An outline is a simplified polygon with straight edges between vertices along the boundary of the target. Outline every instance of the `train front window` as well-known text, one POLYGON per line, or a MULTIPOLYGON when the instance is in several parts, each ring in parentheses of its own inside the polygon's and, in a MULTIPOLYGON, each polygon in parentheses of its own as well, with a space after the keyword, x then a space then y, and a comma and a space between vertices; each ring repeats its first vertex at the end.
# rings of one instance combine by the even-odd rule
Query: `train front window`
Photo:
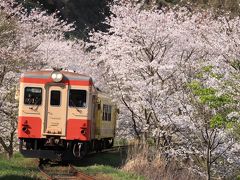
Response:
POLYGON ((52 90, 51 93, 50 105, 53 106, 60 106, 61 94, 61 92, 56 90, 52 90))
POLYGON ((29 105, 41 105, 42 99, 42 88, 34 87, 26 87, 24 93, 24 104, 29 105))
POLYGON ((86 107, 86 101, 87 91, 85 90, 81 90, 71 89, 69 92, 69 106, 72 107, 86 107))

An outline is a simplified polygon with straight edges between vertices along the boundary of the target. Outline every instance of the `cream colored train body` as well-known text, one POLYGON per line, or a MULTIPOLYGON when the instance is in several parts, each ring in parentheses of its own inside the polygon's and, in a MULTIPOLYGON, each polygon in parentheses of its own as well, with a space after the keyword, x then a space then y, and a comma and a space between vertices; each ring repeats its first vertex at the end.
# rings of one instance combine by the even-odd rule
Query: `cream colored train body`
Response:
POLYGON ((115 133, 117 112, 116 107, 107 96, 95 88, 91 78, 87 76, 72 72, 64 71, 38 71, 34 72, 27 72, 22 75, 20 81, 19 104, 18 133, 18 137, 20 140, 20 152, 27 157, 37 157, 43 159, 50 159, 69 160, 83 157, 87 152, 95 150, 100 150, 104 148, 108 148, 112 146, 115 133))

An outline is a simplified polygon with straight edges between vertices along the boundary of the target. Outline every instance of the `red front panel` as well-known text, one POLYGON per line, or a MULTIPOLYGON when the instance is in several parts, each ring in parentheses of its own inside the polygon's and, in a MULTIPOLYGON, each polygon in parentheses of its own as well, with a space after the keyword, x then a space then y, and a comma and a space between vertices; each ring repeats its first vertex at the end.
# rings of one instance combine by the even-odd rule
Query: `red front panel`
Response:
POLYGON ((68 119, 67 122, 67 134, 66 139, 69 140, 74 140, 89 141, 90 139, 90 120, 74 119, 68 119))
POLYGON ((41 138, 41 118, 37 117, 31 117, 19 116, 18 121, 18 138, 41 138))
MULTIPOLYGON (((36 78, 28 78, 24 77, 19 80, 23 83, 29 83, 38 84, 42 84, 53 83, 53 80, 50 78, 46 79, 36 78)), ((63 83, 67 85, 73 85, 86 86, 90 86, 92 85, 92 81, 75 80, 74 80, 64 80, 60 82, 63 83)))

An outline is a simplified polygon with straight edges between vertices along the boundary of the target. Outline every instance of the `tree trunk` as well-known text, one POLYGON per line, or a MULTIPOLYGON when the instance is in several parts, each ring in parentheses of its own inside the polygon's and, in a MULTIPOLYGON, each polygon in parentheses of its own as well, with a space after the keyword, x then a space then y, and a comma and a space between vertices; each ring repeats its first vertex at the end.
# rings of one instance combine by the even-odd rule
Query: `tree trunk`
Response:
POLYGON ((6 73, 7 69, 6 71, 6 66, 3 66, 3 68, 1 72, 0 73, 0 86, 1 86, 4 79, 4 77, 6 73))
POLYGON ((13 156, 13 149, 9 149, 8 153, 8 157, 10 160, 13 156))
POLYGON ((10 139, 10 143, 8 147, 8 155, 9 159, 12 158, 13 154, 13 147, 14 137, 15 131, 13 131, 12 133, 11 131, 10 139))
POLYGON ((135 134, 136 135, 138 140, 140 141, 141 139, 140 135, 137 129, 136 121, 134 116, 134 112, 132 112, 132 115, 133 127, 135 134))
POLYGON ((211 180, 211 151, 210 144, 210 140, 208 140, 207 151, 207 180, 211 180))
POLYGON ((13 148, 14 134, 16 132, 12 132, 11 135, 10 139, 10 143, 9 146, 7 146, 3 139, 2 138, 1 136, 0 138, 0 143, 4 149, 7 154, 9 159, 13 157, 13 148))

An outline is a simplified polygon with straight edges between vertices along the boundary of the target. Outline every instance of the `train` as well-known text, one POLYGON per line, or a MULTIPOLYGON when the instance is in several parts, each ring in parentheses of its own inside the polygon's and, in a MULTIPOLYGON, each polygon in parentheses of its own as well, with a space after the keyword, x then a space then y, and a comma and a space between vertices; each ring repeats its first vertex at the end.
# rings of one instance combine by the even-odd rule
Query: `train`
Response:
POLYGON ((34 158, 64 161, 65 160, 75 160, 80 159, 88 153, 92 151, 100 151, 105 148, 110 148, 113 146, 116 128, 116 123, 119 110, 108 95, 96 88, 91 77, 71 71, 58 69, 46 70, 26 72, 22 74, 20 79, 19 94, 18 134, 19 143, 20 145, 19 150, 25 157, 34 158))

